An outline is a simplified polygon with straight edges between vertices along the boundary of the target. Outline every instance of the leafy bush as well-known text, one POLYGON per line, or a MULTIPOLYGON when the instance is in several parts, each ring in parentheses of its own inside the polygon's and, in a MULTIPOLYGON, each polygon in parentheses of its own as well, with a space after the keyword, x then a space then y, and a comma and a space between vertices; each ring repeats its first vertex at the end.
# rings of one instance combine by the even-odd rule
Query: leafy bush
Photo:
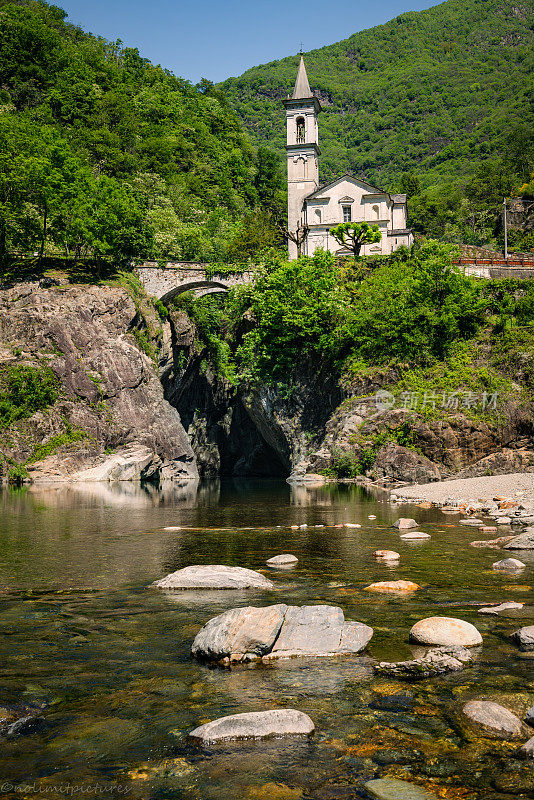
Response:
POLYGON ((59 383, 51 369, 47 367, 36 367, 18 365, 5 368, 0 376, 0 426, 5 428, 16 420, 29 417, 37 411, 42 410, 53 404, 58 397, 59 383))

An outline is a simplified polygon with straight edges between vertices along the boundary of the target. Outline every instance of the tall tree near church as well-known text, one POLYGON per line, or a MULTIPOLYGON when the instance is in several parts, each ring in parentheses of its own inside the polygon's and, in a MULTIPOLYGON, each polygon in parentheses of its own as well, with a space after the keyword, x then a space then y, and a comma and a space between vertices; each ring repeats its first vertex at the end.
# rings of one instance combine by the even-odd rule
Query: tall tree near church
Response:
POLYGON ((378 243, 382 237, 380 230, 376 225, 371 226, 366 222, 359 223, 347 222, 330 228, 330 233, 341 246, 346 248, 352 252, 355 258, 359 257, 361 249, 364 244, 378 243))
POLYGON ((284 236, 296 245, 297 251, 297 259, 302 255, 302 247, 309 233, 309 226, 306 224, 302 224, 299 220, 295 231, 291 231, 284 226, 280 226, 280 229, 284 236))

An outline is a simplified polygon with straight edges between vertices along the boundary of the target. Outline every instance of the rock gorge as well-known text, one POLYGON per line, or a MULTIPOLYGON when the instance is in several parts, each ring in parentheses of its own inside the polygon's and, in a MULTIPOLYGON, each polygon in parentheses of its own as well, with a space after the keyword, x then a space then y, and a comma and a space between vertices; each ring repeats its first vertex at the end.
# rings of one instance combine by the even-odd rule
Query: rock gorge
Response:
MULTIPOLYGON (((145 480, 188 479, 223 476, 296 477, 328 471, 338 454, 372 452, 373 461, 365 471, 370 478, 424 483, 454 476, 462 477, 534 469, 533 417, 523 405, 508 403, 498 426, 457 413, 433 421, 407 409, 377 409, 373 394, 396 379, 386 368, 381 377, 356 376, 349 386, 323 367, 321 374, 302 367, 290 396, 283 396, 272 386, 236 386, 214 372, 187 313, 172 306, 162 319, 151 301, 130 285, 49 285, 48 281, 19 283, 0 292, 0 357, 3 371, 14 364, 50 369, 59 381, 57 399, 52 405, 5 427, 1 435, 2 478, 6 480, 13 466, 22 465, 31 481, 145 480), (395 442, 396 432, 410 428, 412 443, 408 448, 395 442)), ((254 321, 243 319, 244 328, 254 321)), ((522 382, 529 386, 528 373, 522 382)))

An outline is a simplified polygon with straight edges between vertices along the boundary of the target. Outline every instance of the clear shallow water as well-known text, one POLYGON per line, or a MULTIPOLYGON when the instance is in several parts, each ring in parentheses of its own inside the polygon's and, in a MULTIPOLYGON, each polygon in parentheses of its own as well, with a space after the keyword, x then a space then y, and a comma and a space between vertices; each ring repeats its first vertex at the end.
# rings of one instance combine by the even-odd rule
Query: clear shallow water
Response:
POLYGON ((0 758, 0 797, 63 797, 83 786, 83 797, 183 798, 190 800, 329 798, 364 797, 364 780, 388 774, 426 785, 442 798, 534 797, 533 768, 510 757, 516 746, 471 736, 457 715, 464 701, 474 698, 496 699, 521 715, 534 701, 534 659, 519 653, 507 634, 533 620, 518 612, 499 618, 478 616, 475 603, 515 599, 533 604, 534 555, 520 574, 498 574, 490 569, 502 551, 468 547, 479 533, 456 524, 457 518, 409 506, 394 508, 354 486, 294 487, 275 482, 234 481, 146 490, 135 485, 68 487, 3 492, 0 528, 0 584, 1 704, 44 704, 45 728, 3 743, 0 758), (190 660, 189 649, 196 632, 211 617, 232 606, 276 603, 331 603, 342 607, 346 617, 370 624, 376 631, 365 657, 309 659, 215 670, 190 660), (372 677, 371 659, 398 660, 412 656, 406 633, 417 619, 436 614, 458 616, 477 625, 485 640, 475 666, 461 673, 412 684, 372 677), (223 715, 288 706, 308 712, 317 726, 312 740, 242 743, 203 750, 188 744, 184 735, 198 724, 223 715), (153 580, 191 563, 223 563, 263 570, 277 585, 271 592, 163 592, 145 588, 153 580), (416 581, 424 589, 405 598, 379 595, 362 590, 372 581, 401 578, 416 581), (413 516, 432 539, 405 544, 390 524, 400 516, 413 516), (298 568, 290 571, 267 570, 264 560, 283 551, 299 556, 298 568), (396 549, 401 555, 400 567, 378 564, 371 554, 376 548, 396 549), (359 521, 362 529, 332 528, 289 529, 290 524, 330 525, 359 521), (408 696, 392 708, 384 699, 397 692, 408 696), (161 530, 172 524, 186 529, 174 533, 161 530))

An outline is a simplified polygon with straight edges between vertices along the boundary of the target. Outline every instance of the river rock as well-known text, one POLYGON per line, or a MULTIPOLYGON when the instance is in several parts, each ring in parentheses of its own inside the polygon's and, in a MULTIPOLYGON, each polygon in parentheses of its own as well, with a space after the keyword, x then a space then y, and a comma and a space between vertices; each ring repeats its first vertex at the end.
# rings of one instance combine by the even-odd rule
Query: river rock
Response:
POLYGON ((512 637, 519 646, 521 650, 534 650, 534 625, 530 625, 519 629, 512 634, 512 637))
POLYGON ((374 779, 365 783, 364 786, 371 797, 377 800, 437 800, 437 796, 431 792, 423 788, 399 779, 386 777, 387 778, 374 779))
POLYGON ((517 754, 521 757, 526 758, 534 758, 534 736, 528 740, 519 750, 517 754))
MULTIPOLYGON (((45 411, 21 421, 15 435, 6 438, 2 452, 3 460, 27 461, 38 444, 58 439, 71 429, 84 431, 87 435, 77 446, 61 445, 40 460, 26 464, 28 473, 35 483, 138 480, 198 479, 196 459, 177 410, 165 399, 162 383, 151 358, 142 351, 132 333, 132 327, 138 315, 134 299, 123 288, 90 284, 46 287, 17 281, 12 289, 0 292, 2 351, 9 349, 12 362, 11 349, 18 345, 25 353, 24 363, 48 364, 60 383, 58 400, 45 411), (114 442, 116 453, 105 453, 110 442, 114 442)), ((156 327, 146 306, 148 330, 156 327)))
POLYGON ((265 660, 298 656, 324 656, 357 653, 364 649, 373 635, 373 629, 362 623, 354 621, 345 621, 342 610, 337 607, 322 605, 297 607, 280 604, 264 608, 247 608, 231 609, 208 621, 196 636, 192 646, 192 654, 198 658, 219 661, 246 661, 261 657, 265 660))
POLYGON ((298 563, 298 558, 291 554, 282 554, 268 559, 266 562, 267 565, 271 567, 275 567, 293 565, 298 563))
POLYGON ((472 663, 472 656, 465 647, 438 647, 428 651, 423 657, 399 662, 381 662, 374 666, 374 671, 379 674, 406 680, 422 679, 449 672, 462 670, 466 664, 472 663))
POLYGON ((519 570, 524 568, 525 564, 518 559, 510 558, 506 558, 493 563, 491 567, 495 570, 519 570))
POLYGON ((429 534, 419 531, 415 531, 407 533, 400 535, 400 538, 406 541, 425 540, 431 538, 429 534))
POLYGON ((499 704, 492 701, 469 701, 463 708, 463 714, 474 724, 481 727, 486 735, 496 738, 512 739, 521 738, 523 727, 520 719, 509 710, 499 704))
POLYGON ((376 550, 372 555, 379 559, 385 561, 395 561, 400 559, 400 554, 394 551, 388 550, 376 550))
POLYGON ((275 584, 259 573, 252 570, 240 567, 233 567, 222 565, 193 565, 178 570, 151 584, 150 586, 165 589, 271 589, 275 584))
POLYGON ((308 736, 314 733, 314 724, 309 716, 304 713, 294 709, 278 709, 266 711, 242 713, 223 717, 200 726, 189 733, 189 738, 203 744, 209 744, 224 741, 240 739, 250 739, 279 738, 288 736, 303 735, 308 736))
POLYGON ((530 725, 534 727, 534 706, 532 706, 527 712, 525 718, 525 722, 530 725))
POLYGON ((418 523, 414 519, 408 518, 399 518, 392 526, 400 530, 409 529, 417 527, 418 523))
POLYGON ((192 645, 192 653, 195 657, 218 661, 226 658, 252 656, 259 657, 270 651, 273 643, 278 635, 284 620, 284 615, 288 608, 284 603, 263 608, 249 607, 230 609, 209 620, 198 633, 192 645))
POLYGON ((504 545, 504 549, 513 550, 534 549, 534 527, 532 528, 528 528, 522 533, 512 538, 508 543, 504 545))
POLYGON ((507 516, 502 516, 495 519, 497 525, 507 525, 511 524, 512 520, 511 517, 507 516))
POLYGON ((471 624, 461 619, 446 617, 436 616, 421 620, 412 627, 409 634, 410 641, 425 645, 448 646, 460 646, 465 647, 474 646, 482 643, 482 637, 478 630, 471 624))
POLYGON ((377 582, 365 587, 365 590, 388 593, 403 592, 410 592, 422 589, 419 585, 411 581, 403 580, 399 580, 395 581, 387 581, 377 582))
POLYGON ((501 611, 508 610, 517 610, 523 608, 524 604, 512 601, 508 601, 502 603, 498 605, 480 608, 478 611, 479 614, 498 615, 501 611))
POLYGON ((470 542, 470 546, 475 547, 486 547, 498 549, 515 537, 509 536, 498 537, 492 540, 478 540, 470 542))
POLYGON ((479 527, 484 525, 483 521, 477 518, 465 518, 467 519, 462 519, 458 522, 462 525, 472 527, 479 527))

